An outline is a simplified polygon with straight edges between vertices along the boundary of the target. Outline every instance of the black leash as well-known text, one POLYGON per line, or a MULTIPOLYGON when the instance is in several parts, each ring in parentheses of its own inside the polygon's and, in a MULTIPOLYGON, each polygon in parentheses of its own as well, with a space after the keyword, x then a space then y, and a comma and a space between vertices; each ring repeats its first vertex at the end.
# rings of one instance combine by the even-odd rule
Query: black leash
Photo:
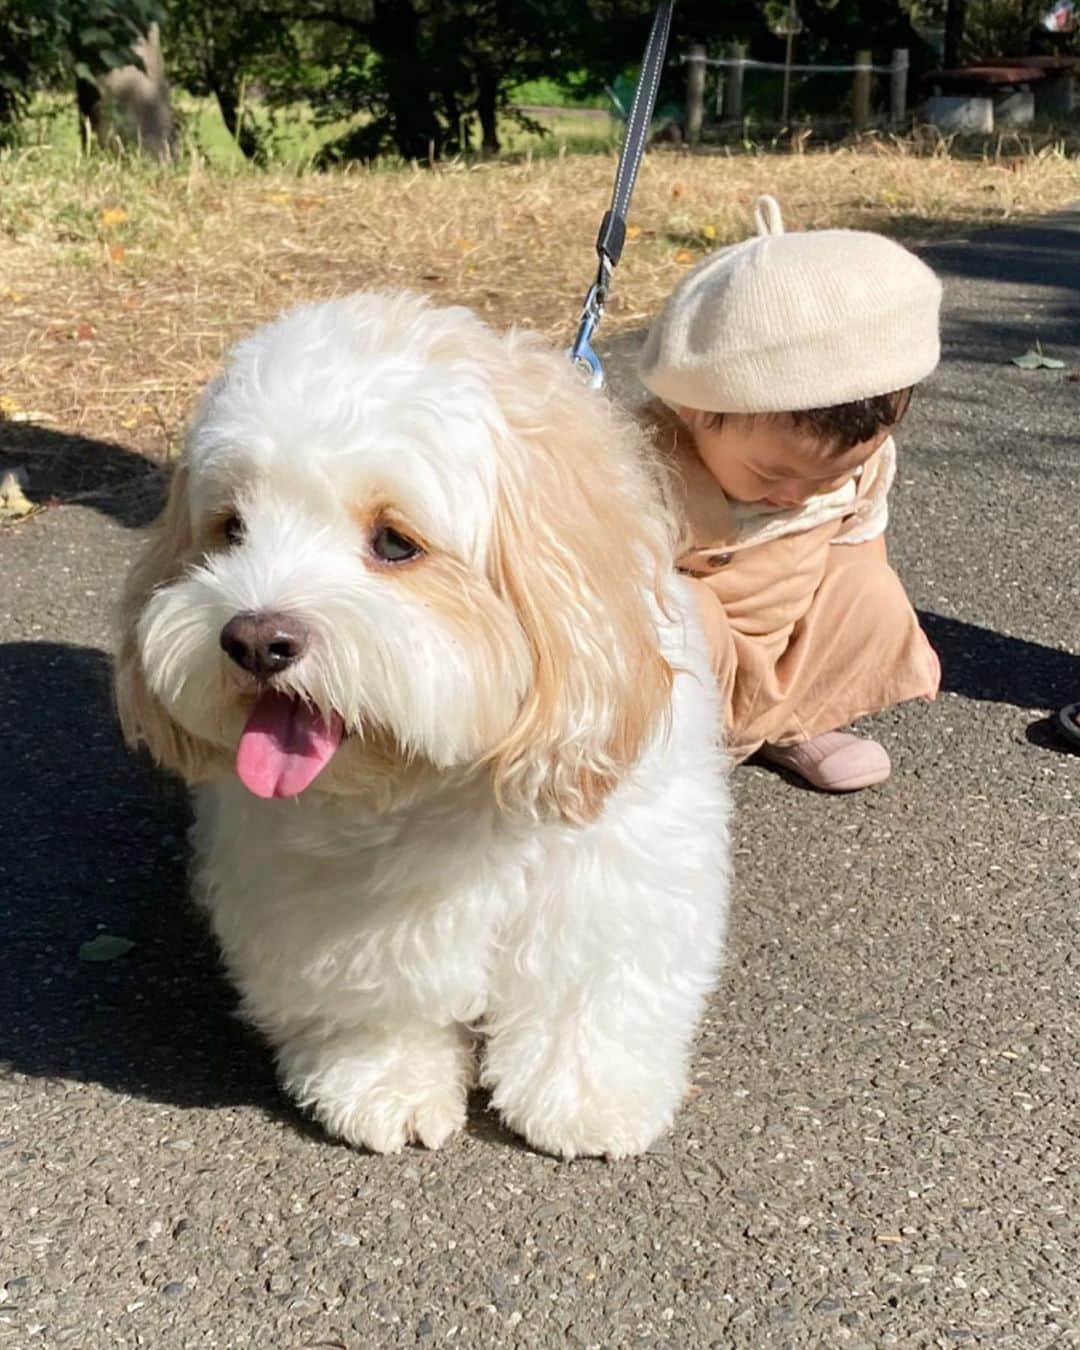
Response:
POLYGON ((598 269, 596 279, 587 293, 576 337, 569 356, 594 387, 602 387, 604 378, 601 364, 591 345, 593 335, 602 317, 614 268, 619 261, 625 240, 628 209, 648 136, 667 45, 674 0, 662 0, 656 10, 644 54, 618 165, 611 205, 603 218, 597 239, 598 269))

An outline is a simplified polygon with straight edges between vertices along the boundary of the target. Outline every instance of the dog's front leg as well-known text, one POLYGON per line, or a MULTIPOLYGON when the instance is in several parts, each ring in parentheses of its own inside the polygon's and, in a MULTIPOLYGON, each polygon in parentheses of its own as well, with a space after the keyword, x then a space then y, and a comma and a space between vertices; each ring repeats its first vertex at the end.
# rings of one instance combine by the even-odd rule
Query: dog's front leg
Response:
POLYGON ((354 1146, 380 1153, 395 1153, 411 1140, 437 1149, 465 1123, 467 1093, 473 1074, 472 1037, 462 1026, 407 1022, 395 1026, 361 1027, 316 1033, 305 1032, 279 1042, 277 1057, 285 1088, 334 1135, 354 1146))
POLYGON ((688 907, 670 899, 664 926, 654 921, 664 910, 664 897, 643 897, 637 916, 624 895, 604 906, 586 906, 586 913, 564 911, 565 923, 549 911, 525 932, 498 975, 488 1019, 488 1040, 481 1079, 506 1122, 540 1150, 567 1157, 586 1155, 626 1156, 643 1151, 670 1126, 685 1093, 689 1050, 706 993, 714 977, 721 933, 720 911, 699 910, 694 924, 688 907))

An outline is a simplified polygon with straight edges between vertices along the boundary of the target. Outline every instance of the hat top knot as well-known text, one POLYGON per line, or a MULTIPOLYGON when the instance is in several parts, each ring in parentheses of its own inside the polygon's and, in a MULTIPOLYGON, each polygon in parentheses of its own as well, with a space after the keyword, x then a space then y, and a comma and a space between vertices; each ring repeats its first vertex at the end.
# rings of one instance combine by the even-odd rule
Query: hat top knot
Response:
POLYGON ((785 230, 780 206, 777 200, 769 194, 761 194, 755 204, 753 218, 756 231, 759 236, 774 236, 783 234, 785 230))

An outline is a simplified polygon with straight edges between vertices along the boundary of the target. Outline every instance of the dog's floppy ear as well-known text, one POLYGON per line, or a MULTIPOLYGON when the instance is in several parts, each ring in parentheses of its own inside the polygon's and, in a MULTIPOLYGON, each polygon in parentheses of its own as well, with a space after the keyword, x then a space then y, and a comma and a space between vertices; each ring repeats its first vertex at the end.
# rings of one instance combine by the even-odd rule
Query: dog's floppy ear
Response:
POLYGON ((140 654, 138 633, 140 617, 154 590, 180 576, 193 544, 187 488, 189 473, 185 463, 180 463, 173 473, 164 510, 151 529, 151 536, 128 573, 121 596, 114 673, 114 693, 123 736, 128 746, 146 745, 155 760, 193 782, 201 777, 210 750, 174 722, 148 686, 140 654))
POLYGON ((514 726, 494 754, 495 784, 500 800, 580 824, 596 818, 610 792, 633 766, 669 708, 673 675, 656 641, 659 593, 672 558, 672 536, 655 467, 641 433, 601 395, 587 388, 567 360, 518 333, 504 340, 511 360, 501 362, 495 389, 510 433, 500 452, 500 479, 491 562, 493 584, 514 609, 531 651, 533 677, 514 726))

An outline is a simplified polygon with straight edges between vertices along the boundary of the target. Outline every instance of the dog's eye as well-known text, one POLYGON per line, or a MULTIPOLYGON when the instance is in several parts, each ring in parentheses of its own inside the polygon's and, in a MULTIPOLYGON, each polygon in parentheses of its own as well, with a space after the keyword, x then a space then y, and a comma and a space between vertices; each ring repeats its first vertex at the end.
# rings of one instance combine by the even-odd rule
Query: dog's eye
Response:
POLYGON ((381 525, 376 528, 371 537, 370 546, 372 552, 379 560, 390 563, 397 563, 410 560, 420 555, 423 551, 419 544, 388 525, 381 525))
POLYGON ((221 524, 222 533, 226 541, 230 546, 234 546, 241 542, 243 535, 243 522, 238 514, 232 513, 223 520, 221 524))

